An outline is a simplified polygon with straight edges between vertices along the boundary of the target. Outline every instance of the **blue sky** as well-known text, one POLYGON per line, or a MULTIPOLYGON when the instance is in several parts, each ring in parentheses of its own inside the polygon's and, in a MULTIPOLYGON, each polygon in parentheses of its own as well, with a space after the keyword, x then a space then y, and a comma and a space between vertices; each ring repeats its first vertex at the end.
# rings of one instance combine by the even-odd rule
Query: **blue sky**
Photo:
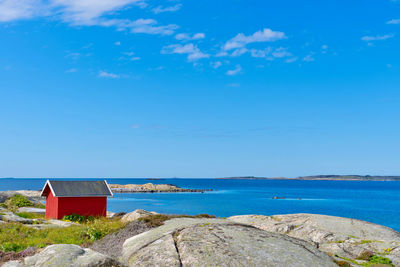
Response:
POLYGON ((0 177, 218 177, 242 175, 269 176, 294 176, 320 174, 345 174, 400 175, 400 51, 400 1, 386 0, 356 1, 284 0, 280 1, 224 0, 215 1, 95 0, 0 0, 0 177))

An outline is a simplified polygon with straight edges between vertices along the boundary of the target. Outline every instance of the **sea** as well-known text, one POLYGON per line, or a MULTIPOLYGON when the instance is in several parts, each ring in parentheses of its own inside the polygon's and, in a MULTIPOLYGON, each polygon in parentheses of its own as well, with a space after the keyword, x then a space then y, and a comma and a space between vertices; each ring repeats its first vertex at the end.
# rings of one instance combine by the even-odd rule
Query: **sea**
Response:
MULTIPOLYGON (((108 183, 123 184, 142 184, 150 182, 156 184, 172 184, 183 188, 196 189, 213 189, 209 192, 199 193, 122 193, 116 194, 108 200, 108 210, 115 212, 128 212, 139 209, 169 214, 184 214, 193 215, 206 213, 220 217, 227 217, 235 215, 255 214, 268 215, 304 213, 322 214, 352 218, 380 224, 400 231, 400 182, 392 181, 329 181, 277 180, 247 180, 213 179, 191 179, 175 178, 158 180, 138 179, 118 179, 106 179, 108 183)), ((0 182, 0 191, 9 190, 41 190, 47 179, 35 178, 24 179, 2 178, 0 182)), ((64 180, 90 180, 88 179, 60 179, 64 180)))

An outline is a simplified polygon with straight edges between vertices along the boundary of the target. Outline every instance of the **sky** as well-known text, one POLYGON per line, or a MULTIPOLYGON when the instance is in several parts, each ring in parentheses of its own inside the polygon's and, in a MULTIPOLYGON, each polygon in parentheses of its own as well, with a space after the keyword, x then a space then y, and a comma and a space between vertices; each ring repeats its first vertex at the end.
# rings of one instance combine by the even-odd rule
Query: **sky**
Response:
POLYGON ((304 175, 331 174, 400 175, 400 0, 356 0, 352 1, 290 0, 224 0, 212 1, 164 0, 0 0, 0 177, 108 177, 221 177, 234 176, 295 177, 304 175))

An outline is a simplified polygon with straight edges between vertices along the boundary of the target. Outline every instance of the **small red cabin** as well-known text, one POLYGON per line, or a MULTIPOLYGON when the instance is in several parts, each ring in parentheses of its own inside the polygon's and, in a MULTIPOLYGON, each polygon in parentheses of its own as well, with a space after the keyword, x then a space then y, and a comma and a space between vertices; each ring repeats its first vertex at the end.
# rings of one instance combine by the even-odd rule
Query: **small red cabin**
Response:
POLYGON ((48 180, 44 186, 40 196, 46 196, 46 219, 62 219, 64 216, 73 214, 73 213, 86 216, 106 216, 107 206, 107 197, 112 197, 113 194, 106 181, 50 181, 48 180))

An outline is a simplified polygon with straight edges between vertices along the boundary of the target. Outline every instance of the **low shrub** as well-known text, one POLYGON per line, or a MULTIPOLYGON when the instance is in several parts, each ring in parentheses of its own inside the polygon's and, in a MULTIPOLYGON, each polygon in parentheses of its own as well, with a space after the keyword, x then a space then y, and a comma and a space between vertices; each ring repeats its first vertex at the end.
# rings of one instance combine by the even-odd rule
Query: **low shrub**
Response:
POLYGON ((79 215, 75 213, 72 213, 74 214, 64 216, 63 219, 64 220, 79 223, 85 223, 89 221, 94 221, 95 219, 95 217, 93 216, 89 216, 79 215))
POLYGON ((43 204, 36 204, 32 202, 25 196, 18 194, 16 194, 6 200, 1 206, 14 212, 19 208, 22 207, 28 207, 45 208, 45 205, 43 204))
POLYGON ((392 266, 394 266, 391 260, 385 257, 374 255, 369 259, 369 263, 374 264, 382 264, 392 266))

